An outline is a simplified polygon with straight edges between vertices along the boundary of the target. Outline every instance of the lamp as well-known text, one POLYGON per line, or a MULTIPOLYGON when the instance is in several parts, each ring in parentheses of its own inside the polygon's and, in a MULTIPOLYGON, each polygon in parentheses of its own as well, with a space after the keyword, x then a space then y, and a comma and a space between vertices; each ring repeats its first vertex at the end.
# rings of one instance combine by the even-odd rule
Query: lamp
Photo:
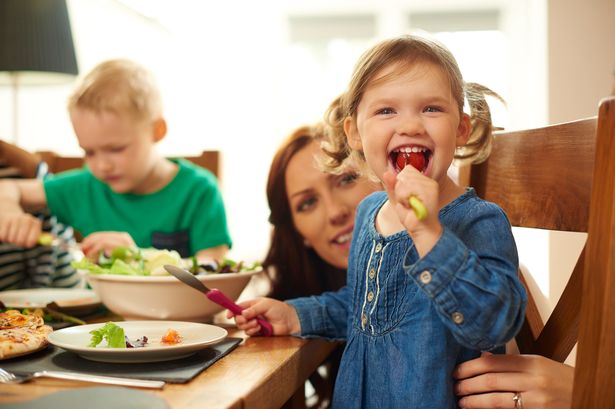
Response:
POLYGON ((33 85, 56 84, 69 81, 78 74, 78 70, 71 30, 67 7, 65 0, 0 0, 0 84, 8 84, 12 85, 13 107, 13 136, 15 143, 18 138, 18 89, 20 85, 33 85))

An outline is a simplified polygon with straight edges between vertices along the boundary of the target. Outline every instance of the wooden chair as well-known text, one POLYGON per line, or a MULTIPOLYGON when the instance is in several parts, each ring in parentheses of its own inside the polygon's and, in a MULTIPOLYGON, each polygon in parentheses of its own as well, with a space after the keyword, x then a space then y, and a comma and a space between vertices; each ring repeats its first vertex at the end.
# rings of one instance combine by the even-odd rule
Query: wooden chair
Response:
POLYGON ((535 129, 496 133, 493 149, 488 161, 470 168, 470 185, 475 187, 478 195, 501 206, 507 214, 513 226, 587 233, 587 241, 560 299, 547 322, 543 324, 530 292, 525 324, 516 339, 521 353, 539 354, 560 362, 564 361, 579 339, 575 374, 575 408, 613 407, 615 396, 615 316, 611 317, 615 307, 615 97, 601 102, 598 117, 535 129), (596 404, 608 395, 612 396, 607 406, 596 404))
MULTIPOLYGON (((68 170, 82 167, 84 163, 83 157, 76 157, 60 156, 53 152, 49 151, 42 151, 38 153, 47 163, 51 172, 56 173, 68 170)), ((220 151, 203 151, 199 156, 183 157, 186 159, 212 172, 216 177, 220 178, 220 151)))

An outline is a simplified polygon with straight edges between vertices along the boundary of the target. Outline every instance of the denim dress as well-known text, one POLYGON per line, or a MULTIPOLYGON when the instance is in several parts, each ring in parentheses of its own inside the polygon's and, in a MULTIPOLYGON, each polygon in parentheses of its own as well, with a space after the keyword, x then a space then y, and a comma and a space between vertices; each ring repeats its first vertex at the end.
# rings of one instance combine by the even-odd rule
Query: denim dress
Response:
POLYGON ((452 373, 459 363, 479 356, 481 351, 496 350, 516 335, 523 321, 527 294, 518 278, 518 257, 509 222, 503 211, 496 205, 478 198, 471 187, 466 192, 441 210, 439 216, 444 229, 442 236, 429 253, 420 259, 411 239, 405 230, 384 237, 375 230, 375 217, 387 198, 385 192, 376 192, 366 198, 358 208, 349 261, 347 285, 338 291, 287 301, 298 310, 302 337, 320 337, 347 341, 335 386, 332 408, 375 408, 433 409, 458 408, 454 393, 452 373))

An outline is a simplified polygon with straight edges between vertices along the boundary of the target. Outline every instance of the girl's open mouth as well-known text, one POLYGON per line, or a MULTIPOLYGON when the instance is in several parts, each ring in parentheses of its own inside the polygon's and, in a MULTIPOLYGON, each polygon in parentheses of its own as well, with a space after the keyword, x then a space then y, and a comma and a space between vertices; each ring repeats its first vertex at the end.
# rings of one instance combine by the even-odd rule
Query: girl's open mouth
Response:
POLYGON ((398 174, 405 166, 409 164, 422 173, 424 173, 428 166, 430 160, 432 156, 432 152, 427 148, 420 146, 406 146, 397 148, 389 153, 389 159, 393 167, 398 174))

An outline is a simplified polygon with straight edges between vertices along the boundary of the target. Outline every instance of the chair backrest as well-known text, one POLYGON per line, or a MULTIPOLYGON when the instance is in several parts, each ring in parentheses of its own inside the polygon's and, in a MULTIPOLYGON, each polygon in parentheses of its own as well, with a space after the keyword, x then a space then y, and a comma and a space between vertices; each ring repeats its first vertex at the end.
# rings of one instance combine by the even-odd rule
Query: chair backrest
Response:
MULTIPOLYGON (((474 187, 480 197, 497 204, 506 212, 513 226, 563 231, 588 232, 589 209, 596 138, 596 118, 591 118, 578 121, 534 129, 496 133, 492 152, 487 161, 470 168, 470 185, 474 187)), ((546 324, 542 320, 532 296, 528 289, 529 300, 524 325, 516 339, 520 352, 538 354, 563 362, 567 357, 577 341, 580 306, 581 281, 584 264, 584 252, 582 252, 564 292, 546 324)))
MULTIPOLYGON (((82 167, 84 163, 83 157, 60 156, 53 152, 49 151, 42 151, 38 153, 47 163, 51 172, 56 173, 68 170, 82 167)), ((210 171, 220 180, 220 151, 204 151, 198 156, 183 157, 188 160, 210 171)))
POLYGON ((611 408, 615 399, 615 279, 615 97, 601 101, 598 118, 592 118, 536 129, 496 133, 492 154, 486 162, 470 167, 470 185, 475 187, 479 196, 496 203, 505 210, 513 226, 587 233, 587 240, 561 297, 547 322, 543 324, 530 292, 525 324, 516 339, 521 353, 539 354, 563 363, 578 339, 573 408, 611 408))

